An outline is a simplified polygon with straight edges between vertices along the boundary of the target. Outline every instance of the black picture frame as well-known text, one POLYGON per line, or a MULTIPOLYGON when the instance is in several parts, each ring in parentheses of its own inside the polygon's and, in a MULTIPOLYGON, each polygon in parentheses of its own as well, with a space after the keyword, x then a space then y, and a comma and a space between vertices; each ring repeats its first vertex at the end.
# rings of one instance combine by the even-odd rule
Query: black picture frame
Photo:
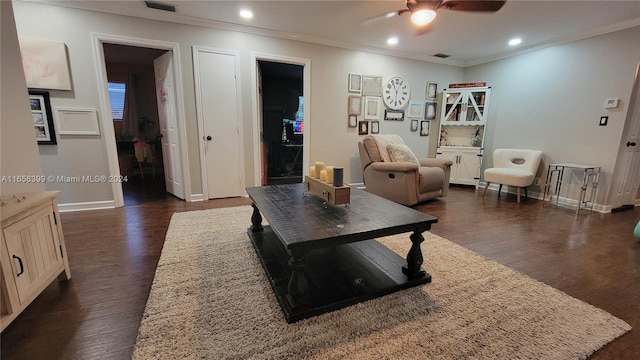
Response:
POLYGON ((404 121, 404 110, 385 109, 384 120, 399 121, 404 121))
POLYGON ((29 89, 29 99, 35 135, 38 145, 56 145, 57 142, 54 123, 50 101, 49 92, 29 89))
POLYGON ((420 121, 420 136, 429 136, 430 121, 425 120, 421 120, 423 121, 420 121))
POLYGON ((370 123, 371 128, 370 130, 371 134, 379 134, 379 121, 371 121, 371 125, 370 123))

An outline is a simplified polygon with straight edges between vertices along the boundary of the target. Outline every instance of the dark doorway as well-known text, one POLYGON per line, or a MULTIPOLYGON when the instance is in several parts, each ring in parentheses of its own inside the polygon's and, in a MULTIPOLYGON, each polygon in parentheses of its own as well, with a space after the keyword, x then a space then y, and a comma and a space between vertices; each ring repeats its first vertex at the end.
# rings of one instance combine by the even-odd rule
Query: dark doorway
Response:
POLYGON ((262 77, 262 108, 263 130, 263 142, 265 149, 266 185, 302 182, 303 145, 304 135, 304 125, 303 70, 304 66, 264 61, 258 61, 262 77))
POLYGON ((115 44, 105 44, 103 45, 115 136, 121 175, 126 177, 126 181, 122 183, 125 206, 166 197, 166 193, 157 102, 155 85, 154 60, 167 51, 163 50, 115 44))

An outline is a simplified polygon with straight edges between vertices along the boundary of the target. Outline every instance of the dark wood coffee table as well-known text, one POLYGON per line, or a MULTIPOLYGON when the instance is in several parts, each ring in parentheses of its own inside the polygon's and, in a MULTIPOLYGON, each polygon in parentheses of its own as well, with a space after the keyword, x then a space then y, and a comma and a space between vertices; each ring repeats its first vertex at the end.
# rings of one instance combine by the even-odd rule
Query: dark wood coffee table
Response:
POLYGON ((424 241, 422 233, 430 229, 436 218, 364 191, 352 188, 350 205, 326 205, 323 199, 305 191, 303 183, 246 188, 254 208, 248 233, 288 323, 338 309, 407 288, 430 282, 432 277, 421 267, 423 260, 420 244, 424 241), (412 232, 407 240, 413 242, 406 260, 378 242, 374 238, 408 232, 412 232), (262 217, 266 218, 269 225, 262 226, 262 217))

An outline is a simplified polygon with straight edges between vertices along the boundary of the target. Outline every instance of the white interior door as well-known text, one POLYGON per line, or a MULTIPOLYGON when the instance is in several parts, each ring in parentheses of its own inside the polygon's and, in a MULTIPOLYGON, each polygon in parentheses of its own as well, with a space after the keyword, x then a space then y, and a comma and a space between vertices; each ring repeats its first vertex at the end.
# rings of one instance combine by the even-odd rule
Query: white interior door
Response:
POLYGON ((179 137, 177 123, 177 111, 172 58, 172 51, 168 52, 154 60, 154 66, 160 130, 162 137, 161 141, 165 176, 166 190, 172 194, 179 198, 184 199, 184 187, 182 179, 182 167, 179 144, 179 137))
POLYGON ((240 128, 238 102, 238 86, 236 76, 236 55, 197 47, 194 52, 194 65, 197 78, 196 96, 198 103, 199 114, 202 125, 204 146, 207 196, 209 199, 242 196, 244 192, 242 169, 242 151, 240 137, 240 128))
POLYGON ((628 122, 626 134, 619 150, 618 161, 614 174, 611 207, 615 209, 625 205, 634 205, 638 196, 638 189, 640 185, 640 79, 636 72, 636 78, 630 101, 628 116, 626 121, 628 122))

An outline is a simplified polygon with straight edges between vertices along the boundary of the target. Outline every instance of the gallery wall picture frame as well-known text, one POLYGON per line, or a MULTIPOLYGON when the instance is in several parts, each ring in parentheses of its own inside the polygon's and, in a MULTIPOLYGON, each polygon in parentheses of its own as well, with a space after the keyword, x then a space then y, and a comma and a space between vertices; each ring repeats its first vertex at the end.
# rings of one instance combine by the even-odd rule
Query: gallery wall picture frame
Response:
POLYGON ((357 116, 355 115, 349 115, 348 118, 348 127, 351 128, 356 128, 357 126, 357 116))
POLYGON ((29 90, 29 95, 31 114, 37 142, 40 145, 53 145, 57 144, 54 123, 50 101, 49 93, 47 91, 29 90))
POLYGON ((419 125, 419 120, 417 119, 412 119, 411 121, 410 130, 411 132, 415 132, 418 131, 419 125))
POLYGON ((409 118, 417 118, 421 119, 424 118, 424 104, 420 102, 410 102, 408 106, 406 117, 409 118))
POLYGON ((385 111, 384 120, 403 121, 404 119, 404 110, 385 109, 385 111))
POLYGON ((56 117, 58 131, 60 135, 100 135, 97 115, 97 111, 93 108, 82 108, 60 107, 56 107, 57 116, 56 117))
POLYGON ((371 121, 371 134, 378 134, 379 132, 379 121, 371 121))
POLYGON ((72 83, 70 74, 66 43, 60 41, 56 41, 35 39, 21 37, 19 40, 23 67, 27 88, 59 90, 72 90, 72 83))
POLYGON ((368 135, 369 131, 368 129, 369 127, 369 121, 359 121, 358 126, 358 131, 359 135, 368 135))
POLYGON ((421 121, 420 122, 420 136, 429 136, 429 132, 430 122, 431 121, 423 120, 421 121))
POLYGON ((360 115, 362 110, 362 96, 356 95, 349 95, 348 100, 348 114, 351 115, 360 115))
POLYGON ((362 75, 362 96, 375 96, 382 97, 382 76, 362 75))
POLYGON ((378 120, 380 115, 381 102, 381 98, 369 96, 365 98, 365 102, 364 106, 365 110, 364 117, 365 120, 378 120))
POLYGON ((426 91, 426 99, 429 100, 434 100, 435 102, 437 95, 437 91, 438 83, 436 82, 427 82, 426 91))
POLYGON ((424 119, 427 120, 434 120, 436 116, 436 102, 426 102, 425 104, 425 108, 424 115, 425 113, 424 119))
POLYGON ((362 89, 362 74, 353 73, 349 73, 348 82, 348 92, 350 92, 361 93, 362 89))

